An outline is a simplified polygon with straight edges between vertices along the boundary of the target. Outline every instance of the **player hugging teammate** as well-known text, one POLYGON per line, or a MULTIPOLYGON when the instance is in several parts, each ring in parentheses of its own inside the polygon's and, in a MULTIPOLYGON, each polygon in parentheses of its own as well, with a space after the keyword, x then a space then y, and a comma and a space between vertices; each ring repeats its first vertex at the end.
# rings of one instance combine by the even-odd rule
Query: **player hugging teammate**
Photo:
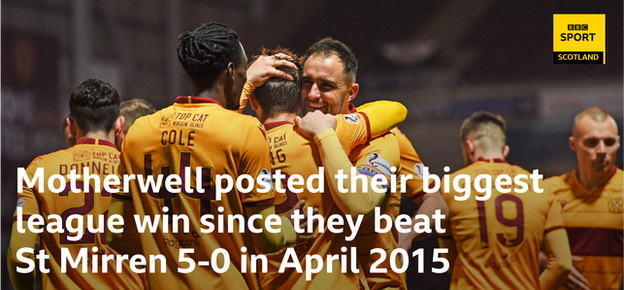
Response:
MULTIPOLYGON (((459 134, 466 167, 441 179, 442 192, 428 190, 436 185, 423 183, 423 170, 427 170, 410 141, 396 127, 406 119, 407 109, 398 102, 377 101, 356 108, 352 103, 360 88, 356 80, 358 63, 352 51, 342 42, 329 38, 318 41, 301 58, 287 49, 264 50, 249 63, 237 34, 223 24, 210 23, 180 34, 177 53, 191 83, 190 95, 177 97, 171 106, 158 110, 137 99, 123 104, 120 117, 120 96, 110 84, 92 78, 82 82, 70 94, 67 136, 77 140, 73 147, 36 158, 22 173, 8 259, 10 276, 16 289, 33 289, 40 272, 43 289, 408 289, 405 274, 409 259, 423 251, 409 252, 412 241, 425 238, 433 231, 416 231, 420 228, 438 228, 441 256, 434 257, 452 276, 450 289, 618 289, 622 282, 623 174, 613 164, 620 141, 614 118, 600 108, 589 108, 576 116, 570 147, 577 153, 578 169, 560 176, 530 184, 514 184, 514 177, 528 172, 505 161, 508 151, 503 117, 480 111, 464 121, 459 134), (461 180, 486 180, 494 181, 486 197, 478 193, 466 196, 461 180), (420 206, 414 219, 399 214, 402 192, 420 206), (241 114, 249 102, 258 118, 241 114), (377 224, 381 215, 397 224, 377 224), (445 226, 433 225, 443 218, 445 226)), ((484 186, 475 182, 475 192, 484 186)))

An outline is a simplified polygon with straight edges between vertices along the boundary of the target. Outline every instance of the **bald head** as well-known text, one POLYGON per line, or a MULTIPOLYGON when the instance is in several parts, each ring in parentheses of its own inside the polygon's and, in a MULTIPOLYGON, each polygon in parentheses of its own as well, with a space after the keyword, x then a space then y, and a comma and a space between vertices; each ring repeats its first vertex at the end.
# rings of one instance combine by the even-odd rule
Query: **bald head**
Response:
POLYGON ((582 181, 586 184, 596 183, 600 185, 609 177, 620 145, 620 138, 618 134, 618 127, 613 117, 603 110, 596 107, 591 107, 580 112, 575 118, 573 134, 569 139, 571 149, 577 153, 578 168, 580 172, 582 181))
POLYGON ((593 121, 597 123, 602 123, 606 121, 612 122, 615 128, 615 135, 618 135, 618 130, 617 125, 613 117, 609 113, 602 109, 598 107, 589 107, 576 115, 574 121, 573 136, 578 136, 580 128, 581 122, 584 118, 588 118, 593 121))

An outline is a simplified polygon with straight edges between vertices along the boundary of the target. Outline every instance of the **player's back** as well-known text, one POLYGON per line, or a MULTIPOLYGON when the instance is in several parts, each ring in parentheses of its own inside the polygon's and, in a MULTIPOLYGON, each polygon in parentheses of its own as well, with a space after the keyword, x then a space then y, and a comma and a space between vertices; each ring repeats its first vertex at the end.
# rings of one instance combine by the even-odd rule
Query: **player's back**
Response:
MULTIPOLYGON (((105 274, 101 256, 117 255, 118 253, 109 247, 106 240, 106 219, 111 200, 111 194, 104 189, 103 182, 106 176, 116 172, 119 162, 119 153, 113 143, 101 139, 81 138, 73 147, 38 157, 29 166, 26 171, 31 180, 38 168, 44 169, 44 180, 48 180, 53 175, 62 175, 66 181, 63 192, 54 193, 46 185, 41 194, 38 187, 28 188, 24 185, 24 192, 18 195, 21 203, 24 221, 31 214, 41 214, 46 221, 50 215, 59 215, 64 225, 71 215, 74 221, 77 214, 82 216, 82 237, 72 233, 67 229, 62 233, 51 233, 45 230, 40 235, 43 247, 49 256, 49 273, 42 276, 42 288, 73 289, 143 289, 143 283, 137 274, 133 273, 126 260, 122 265, 121 273, 117 273, 114 259, 108 261, 105 274), (70 259, 79 260, 83 257, 82 263, 87 265, 87 271, 83 272, 82 264, 75 268, 68 263, 64 271, 61 266, 70 259), (66 176, 73 170, 81 176, 77 179, 76 186, 79 192, 72 192, 70 179, 66 176), (83 192, 85 177, 84 167, 88 168, 91 179, 88 185, 88 192, 83 192), (89 217, 93 220, 93 228, 102 233, 91 233, 87 228, 89 217), (97 271, 93 270, 93 264, 97 265, 97 271), (92 254, 99 260, 93 260, 92 254), (100 223, 100 217, 104 223, 100 223)), ((58 181, 55 186, 59 186, 58 181)))
MULTIPOLYGON (((279 169, 286 176, 282 181, 282 187, 285 188, 285 193, 276 192, 276 213, 283 215, 287 214, 298 201, 302 199, 306 201, 306 207, 316 207, 325 220, 331 215, 337 214, 343 216, 333 199, 327 182, 319 185, 318 178, 310 179, 310 183, 294 186, 297 189, 303 189, 300 193, 293 192, 286 187, 286 179, 295 174, 301 175, 305 179, 319 173, 319 167, 323 166, 315 141, 303 137, 296 131, 293 122, 276 122, 265 124, 271 149, 272 161, 272 169, 274 173, 279 169), (310 192, 307 187, 316 188, 324 188, 324 192, 310 192)), ((269 259, 269 271, 265 274, 260 274, 263 288, 268 289, 358 289, 365 283, 363 275, 351 272, 349 267, 347 273, 342 273, 340 263, 335 259, 332 264, 332 273, 328 273, 327 255, 346 255, 340 248, 354 246, 349 242, 345 242, 347 234, 334 234, 328 231, 326 225, 323 233, 317 233, 316 240, 297 244, 292 247, 301 263, 301 268, 305 267, 305 255, 318 255, 323 258, 324 268, 318 273, 313 275, 311 281, 306 281, 305 273, 298 273, 292 268, 286 269, 284 273, 277 273, 286 253, 286 249, 274 254, 266 255, 269 259)), ((358 143, 363 143, 370 134, 367 124, 353 123, 342 120, 343 116, 337 115, 338 121, 336 130, 342 145, 348 151, 358 143)), ((360 119, 357 115, 352 114, 347 117, 360 119)), ((325 173, 321 173, 325 179, 325 173)))
MULTIPOLYGON (((457 250, 457 258, 454 265, 451 289, 539 289, 539 278, 538 255, 546 233, 563 227, 559 212, 560 204, 548 193, 536 193, 531 180, 524 179, 528 188, 525 193, 515 193, 515 188, 521 188, 522 184, 514 183, 502 188, 511 189, 511 193, 501 193, 493 186, 498 175, 504 174, 509 175, 512 181, 517 174, 530 174, 523 169, 509 164, 503 160, 480 160, 450 175, 449 185, 453 186, 455 178, 462 174, 469 175, 472 183, 478 175, 490 175, 492 195, 487 201, 477 201, 474 196, 483 194, 477 192, 473 184, 470 197, 463 201, 454 200, 454 196, 462 197, 465 193, 459 193, 453 190, 442 194, 448 205, 451 224, 451 231, 457 250)), ((459 188, 464 186, 465 180, 459 182, 459 188)), ((483 179, 481 187, 485 186, 483 179)))
POLYGON ((582 261, 575 261, 573 265, 588 281, 591 289, 618 289, 622 279, 623 271, 622 267, 623 259, 623 232, 624 193, 623 186, 624 174, 622 170, 614 167, 611 179, 602 187, 594 191, 588 190, 581 185, 576 176, 576 170, 546 180, 545 184, 561 202, 562 206, 561 212, 569 239, 572 256, 582 257, 582 261))
POLYGON ((270 168, 268 147, 261 124, 253 117, 241 115, 225 109, 211 99, 195 97, 179 97, 175 104, 148 116, 138 119, 130 129, 122 147, 122 166, 119 173, 153 176, 175 174, 181 177, 180 193, 168 193, 163 186, 159 192, 141 189, 137 180, 131 181, 131 191, 136 213, 142 218, 149 216, 181 214, 188 215, 191 231, 174 233, 170 227, 166 233, 161 226, 153 233, 146 232, 140 236, 144 255, 164 254, 167 262, 167 273, 147 274, 151 288, 243 289, 259 287, 256 274, 241 274, 241 246, 253 250, 251 237, 243 223, 244 233, 240 233, 237 221, 229 224, 228 215, 244 214, 244 207, 271 204, 274 200, 273 190, 262 194, 254 189, 247 193, 238 192, 235 185, 230 192, 223 194, 220 201, 215 200, 215 175, 230 175, 234 181, 241 174, 250 174, 255 181, 259 174, 267 173, 270 168), (210 261, 210 267, 198 266, 189 274, 178 273, 178 267, 187 268, 186 263, 178 264, 181 248, 194 249, 194 253, 185 255, 196 261, 210 261), (221 247, 229 253, 231 264, 224 273, 215 273, 211 255, 221 247), (215 225, 213 233, 202 233, 201 229, 207 226, 200 224, 200 217, 209 213, 215 218, 206 220, 215 225), (201 167, 201 187, 205 192, 201 193, 197 185, 197 167, 201 167), (220 234, 216 228, 219 215, 223 216, 224 228, 220 234), (230 225, 234 228, 232 233, 227 233, 230 225))

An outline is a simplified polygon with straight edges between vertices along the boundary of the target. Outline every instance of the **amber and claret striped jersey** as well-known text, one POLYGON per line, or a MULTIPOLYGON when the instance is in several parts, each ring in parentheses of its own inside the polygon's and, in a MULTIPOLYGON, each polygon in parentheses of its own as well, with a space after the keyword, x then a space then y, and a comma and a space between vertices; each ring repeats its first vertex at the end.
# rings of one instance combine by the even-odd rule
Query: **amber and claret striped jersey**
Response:
MULTIPOLYGON (((521 188, 523 185, 515 184, 509 185, 510 193, 499 193, 494 185, 497 175, 508 174, 512 181, 517 174, 530 174, 520 167, 508 164, 501 159, 480 160, 448 176, 451 189, 449 193, 441 192, 449 208, 450 230, 452 237, 448 236, 449 230, 439 238, 453 238, 457 252, 452 274, 451 289, 507 289, 511 287, 518 289, 540 289, 538 256, 546 233, 556 230, 563 230, 563 223, 560 213, 561 204, 545 190, 541 193, 536 193, 531 181, 527 181, 528 189, 525 193, 515 193, 514 188, 521 188), (476 201, 475 196, 479 195, 473 183, 470 197, 463 201, 454 200, 454 196, 464 197, 464 193, 460 193, 452 189, 454 179, 461 174, 468 174, 472 183, 479 174, 491 175, 492 184, 492 196, 486 201, 476 201)), ((464 188, 464 181, 459 180, 459 186, 464 188)), ((481 180, 481 187, 485 187, 485 181, 481 180)), ((441 183, 447 182, 445 176, 441 183)), ((543 189, 541 181, 538 188, 543 189)))
MULTIPOLYGON (((323 166, 315 141, 302 136, 292 122, 274 122, 265 124, 271 149, 272 171, 280 170, 286 176, 281 182, 281 187, 285 188, 285 193, 276 192, 276 200, 275 204, 276 212, 281 215, 287 215, 296 203, 302 199, 306 201, 306 207, 316 207, 325 220, 331 215, 341 214, 330 193, 328 180, 321 186, 326 190, 317 193, 311 192, 303 185, 294 187, 303 189, 300 193, 293 192, 286 187, 286 181, 293 174, 301 175, 305 179, 319 173, 319 167, 323 166)), ((306 281, 305 273, 297 273, 295 269, 289 268, 283 273, 277 273, 284 257, 285 249, 277 253, 267 255, 269 262, 269 272, 260 274, 263 289, 356 289, 365 284, 364 275, 348 271, 342 274, 340 262, 336 261, 332 264, 332 270, 330 274, 327 265, 318 273, 313 275, 311 281, 306 281)), ((349 248, 355 246, 350 242, 345 242, 347 233, 333 234, 325 228, 324 233, 317 233, 315 241, 299 243, 291 247, 295 249, 303 270, 305 266, 305 255, 315 254, 325 258, 329 255, 345 255, 340 249, 344 246, 349 248)), ((337 120, 336 133, 347 155, 353 147, 366 142, 371 138, 370 125, 366 114, 350 114, 348 115, 336 115, 337 120)), ((311 188, 319 188, 318 179, 312 179, 311 188)))
MULTIPOLYGON (((121 273, 116 272, 115 260, 109 260, 107 273, 102 273, 103 267, 101 261, 93 261, 93 255, 115 255, 119 254, 107 245, 105 232, 94 234, 87 230, 87 216, 93 216, 94 228, 98 229, 102 226, 99 222, 99 216, 107 217, 112 195, 102 187, 98 189, 102 193, 96 193, 94 177, 89 183, 89 192, 72 192, 70 180, 66 176, 73 170, 82 177, 75 182, 78 189, 84 188, 83 167, 89 167, 89 175, 97 175, 101 183, 108 174, 115 174, 120 161, 118 152, 113 143, 101 139, 81 138, 73 147, 37 157, 26 169, 27 177, 32 180, 38 168, 44 168, 44 182, 52 175, 59 174, 67 178, 65 189, 59 193, 53 193, 46 185, 41 194, 38 187, 29 187, 23 182, 23 192, 18 194, 18 206, 22 207, 23 220, 27 220, 30 215, 39 214, 47 221, 50 214, 58 214, 64 221, 71 215, 83 215, 84 234, 80 240, 75 241, 67 229, 62 233, 49 233, 46 229, 40 235, 42 246, 49 257, 49 273, 42 276, 42 289, 143 289, 144 284, 139 276, 132 271, 126 259, 122 265, 121 273), (67 265, 66 273, 61 273, 62 248, 68 249, 74 261, 80 252, 86 250, 87 254, 88 272, 82 273, 82 264, 75 269, 67 265), (94 273, 92 266, 95 262, 98 266, 98 271, 94 273)), ((61 186, 57 181, 56 186, 61 186)), ((14 214, 14 220, 18 217, 14 214)))
MULTIPOLYGON (((240 224, 234 219, 233 233, 228 233, 228 216, 245 213, 244 208, 275 203, 273 190, 263 193, 259 192, 262 187, 256 184, 248 193, 239 192, 234 184, 232 191, 222 195, 221 201, 216 201, 215 184, 216 175, 230 175, 234 181, 239 175, 248 174, 256 180, 259 174, 267 174, 271 168, 269 150, 264 128, 257 119, 228 110, 212 99, 197 97, 178 97, 174 104, 148 116, 138 119, 130 129, 122 145, 122 155, 119 174, 133 174, 145 176, 177 174, 183 179, 180 193, 169 193, 163 186, 158 193, 141 189, 136 180, 130 181, 130 194, 119 198, 132 198, 135 212, 142 220, 145 216, 184 214, 188 216, 191 230, 186 234, 181 230, 177 233, 172 233, 172 227, 165 231, 162 224, 155 233, 146 232, 140 235, 144 256, 160 254, 166 256, 167 266, 166 273, 147 273, 149 288, 168 289, 259 289, 258 275, 249 272, 241 273, 241 259, 245 259, 246 265, 250 265, 249 256, 253 254, 252 239, 246 224, 240 224), (220 247, 229 253, 231 264, 224 273, 214 272, 211 254, 220 247), (184 255, 196 261, 210 261, 210 266, 197 266, 191 273, 179 273, 178 267, 187 268, 187 263, 177 264, 182 248, 193 249, 193 253, 184 255), (200 216, 212 214, 215 219, 207 220, 216 226, 212 233, 202 233, 200 216), (205 192, 201 194, 196 186, 196 167, 201 167, 201 187, 205 192), (220 215, 224 222, 224 231, 218 234, 217 221, 220 215), (242 247, 247 247, 247 255, 242 255, 242 247), (246 231, 240 234, 239 225, 246 231), (190 173, 190 178, 186 175, 187 169, 190 173)), ((221 254, 219 263, 227 261, 221 254)))
POLYGON ((577 178, 576 170, 546 180, 545 184, 562 203, 562 214, 569 240, 572 255, 582 257, 581 261, 573 262, 573 266, 588 280, 590 289, 618 289, 623 277, 623 257, 624 191, 623 184, 624 176, 623 171, 614 166, 612 178, 602 187, 593 191, 588 190, 581 185, 577 178))

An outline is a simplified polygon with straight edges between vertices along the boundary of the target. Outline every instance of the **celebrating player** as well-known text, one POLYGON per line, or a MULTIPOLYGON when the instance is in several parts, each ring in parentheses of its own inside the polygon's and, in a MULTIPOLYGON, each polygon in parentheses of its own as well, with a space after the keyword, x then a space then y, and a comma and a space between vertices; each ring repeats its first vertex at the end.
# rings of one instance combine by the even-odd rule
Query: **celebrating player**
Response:
POLYGON ((461 145, 466 167, 444 178, 440 184, 454 184, 449 192, 444 192, 443 196, 449 207, 450 231, 439 237, 440 247, 449 249, 448 258, 451 264, 452 274, 451 289, 507 289, 511 287, 518 289, 556 289, 563 284, 570 268, 570 252, 560 213, 560 203, 549 193, 536 193, 543 189, 540 184, 530 183, 519 184, 517 176, 529 173, 520 167, 508 164, 505 159, 509 151, 504 131, 505 125, 502 118, 486 112, 478 112, 463 122, 460 132, 461 145), (547 268, 540 277, 538 255, 542 246, 552 256, 547 268), (491 191, 491 197, 485 198, 487 191, 482 194, 475 192, 474 188, 484 188, 491 191), (496 185, 486 183, 487 178, 491 181, 496 180, 496 185), (461 193, 458 187, 468 189, 461 193), (466 184, 474 179, 476 184, 466 184), (499 181, 504 181, 502 185, 498 185, 499 181))
MULTIPOLYGON (((407 111, 402 104, 394 102, 378 102, 372 106, 382 106, 387 114, 375 114, 369 115, 365 113, 333 116, 320 113, 314 116, 307 116, 298 121, 302 127, 296 128, 294 123, 299 109, 301 84, 301 66, 296 56, 286 50, 266 51, 257 59, 282 56, 293 61, 299 69, 279 68, 293 77, 294 81, 290 81, 276 77, 271 78, 264 85, 257 87, 250 99, 252 106, 258 113, 259 119, 264 123, 272 152, 272 169, 274 173, 279 170, 284 176, 279 187, 287 188, 287 181, 294 173, 306 179, 319 174, 319 167, 326 165, 328 178, 333 178, 336 169, 341 168, 349 170, 352 166, 346 154, 354 147, 384 133, 404 120, 407 111), (298 128, 307 132, 316 142, 306 139, 298 128), (326 156, 321 164, 321 155, 326 156)), ((303 258, 307 255, 318 255, 323 258, 319 269, 305 269, 306 272, 315 272, 312 277, 296 272, 293 267, 279 271, 286 255, 284 251, 269 256, 270 264, 268 274, 260 274, 263 288, 270 289, 317 289, 329 285, 333 288, 358 288, 366 283, 363 275, 353 272, 359 265, 340 266, 347 261, 330 260, 329 256, 346 255, 342 248, 353 246, 346 233, 336 234, 329 231, 323 225, 323 232, 318 234, 317 238, 309 242, 299 244, 288 250, 294 250, 303 268, 305 264, 303 258)), ((331 188, 332 194, 311 192, 308 186, 302 186, 298 193, 288 189, 283 193, 276 193, 276 211, 281 214, 287 214, 292 206, 300 201, 305 201, 307 205, 318 209, 324 220, 333 215, 343 216, 332 196, 340 191, 336 188, 331 188)), ((321 186, 329 190, 335 183, 324 182, 321 186)), ((354 201, 360 205, 364 200, 360 199, 345 200, 346 204, 354 201)), ((318 180, 313 181, 311 188, 319 188, 318 180)), ((250 68, 254 70, 258 63, 254 62, 250 68)), ((366 196, 359 190, 358 195, 366 196)))
POLYGON ((617 151, 620 145, 620 138, 616 121, 605 111, 596 107, 590 107, 579 113, 574 120, 573 134, 569 139, 571 149, 576 152, 578 163, 577 169, 560 176, 549 178, 545 183, 561 201, 563 207, 561 211, 568 235, 573 259, 573 268, 565 284, 567 289, 617 289, 622 285, 623 267, 623 219, 624 205, 623 172, 614 165, 617 151))
MULTIPOLYGON (((256 180, 266 177, 271 166, 268 145, 263 127, 255 118, 232 111, 238 109, 241 91, 246 79, 247 58, 235 32, 222 24, 210 23, 179 35, 178 57, 189 77, 192 87, 191 96, 178 97, 173 105, 148 116, 138 119, 130 129, 122 145, 122 162, 119 173, 149 176, 176 174, 182 178, 179 192, 141 190, 136 180, 131 181, 131 195, 118 196, 111 208, 111 212, 123 212, 123 201, 130 199, 127 203, 140 218, 179 214, 185 214, 191 222, 188 233, 165 230, 166 222, 152 233, 140 234, 143 255, 161 254, 166 257, 167 273, 147 273, 149 288, 166 289, 256 289, 260 287, 256 273, 242 268, 251 265, 250 255, 255 254, 252 245, 264 252, 273 252, 295 242, 297 236, 288 219, 281 219, 281 230, 275 233, 265 230, 251 235, 246 222, 239 224, 236 219, 230 220, 230 216, 257 217, 254 221, 255 228, 264 229, 267 217, 274 213, 274 192, 258 185, 252 186, 235 187, 218 197, 215 192, 215 177, 226 175, 234 179, 245 174, 256 180), (196 186, 198 168, 201 168, 201 185, 196 186), (219 218, 223 219, 223 228, 215 226, 219 218), (206 221, 213 217, 212 232, 206 221), (192 270, 188 261, 199 262, 192 270), (228 228, 235 228, 230 234, 228 228)), ((111 236, 111 240, 128 241, 123 237, 111 236)))
POLYGON ((98 216, 106 216, 111 200, 111 194, 102 188, 96 188, 103 185, 94 178, 85 183, 83 177, 74 182, 79 191, 72 191, 69 175, 92 175, 102 180, 109 174, 114 174, 119 162, 119 154, 114 145, 115 135, 122 129, 123 119, 119 117, 120 96, 110 84, 94 79, 87 79, 79 84, 71 93, 69 102, 70 114, 68 118, 71 133, 78 140, 73 147, 38 157, 26 168, 27 181, 22 182, 23 193, 18 193, 18 208, 14 217, 20 219, 14 222, 8 257, 9 273, 16 289, 34 289, 35 271, 33 270, 25 274, 18 273, 17 267, 26 268, 24 259, 35 259, 33 253, 19 251, 34 248, 39 234, 29 231, 27 219, 32 215, 39 215, 50 222, 40 235, 45 255, 37 252, 38 266, 43 275, 42 287, 46 289, 143 289, 144 284, 138 275, 131 270, 127 260, 119 264, 123 267, 118 270, 115 260, 109 260, 103 266, 101 257, 119 254, 107 245, 105 232, 94 233, 86 230, 87 220, 93 220, 93 229, 105 229, 98 216), (59 192, 48 187, 40 188, 34 180, 38 170, 43 170, 42 179, 47 180, 53 175, 61 175, 64 190, 59 192), (82 263, 88 266, 86 271, 81 267, 67 267, 67 259, 79 260, 83 257, 82 263), (86 226, 70 233, 68 221, 86 226), (62 227, 60 232, 52 225, 60 215, 62 227), (19 228, 26 229, 24 233, 17 232, 19 228), (42 261, 46 254, 47 262, 42 261))
MULTIPOLYGON (((357 109, 350 103, 356 96, 359 90, 359 86, 356 82, 357 60, 349 48, 337 40, 328 38, 319 41, 311 46, 306 53, 306 59, 304 63, 302 94, 302 111, 307 112, 318 110, 332 114, 346 113, 354 113, 367 107, 367 104, 357 109)), ((420 207, 418 213, 431 216, 436 209, 441 209, 444 215, 446 211, 446 206, 439 193, 422 193, 422 179, 416 170, 423 165, 409 140, 396 128, 391 131, 394 135, 376 139, 367 146, 361 146, 351 152, 350 160, 367 160, 368 164, 380 164, 385 163, 383 153, 380 159, 374 158, 376 150, 387 151, 395 142, 387 139, 397 139, 401 155, 400 160, 402 170, 401 174, 412 174, 412 180, 408 180, 406 192, 420 207)), ((379 257, 370 255, 370 248, 382 248, 390 252, 398 246, 397 233, 395 229, 385 234, 378 234, 374 232, 372 220, 364 221, 363 228, 357 242, 359 251, 358 255, 367 278, 368 285, 373 289, 394 288, 406 289, 405 276, 391 271, 384 273, 370 273, 370 266, 379 257)), ((388 194, 383 202, 382 212, 390 215, 393 219, 398 216, 400 205, 400 191, 388 194)), ((381 266, 387 268, 390 260, 386 259, 381 266)), ((390 174, 392 168, 387 168, 383 173, 390 174)), ((409 245, 415 236, 409 235, 409 245)))

